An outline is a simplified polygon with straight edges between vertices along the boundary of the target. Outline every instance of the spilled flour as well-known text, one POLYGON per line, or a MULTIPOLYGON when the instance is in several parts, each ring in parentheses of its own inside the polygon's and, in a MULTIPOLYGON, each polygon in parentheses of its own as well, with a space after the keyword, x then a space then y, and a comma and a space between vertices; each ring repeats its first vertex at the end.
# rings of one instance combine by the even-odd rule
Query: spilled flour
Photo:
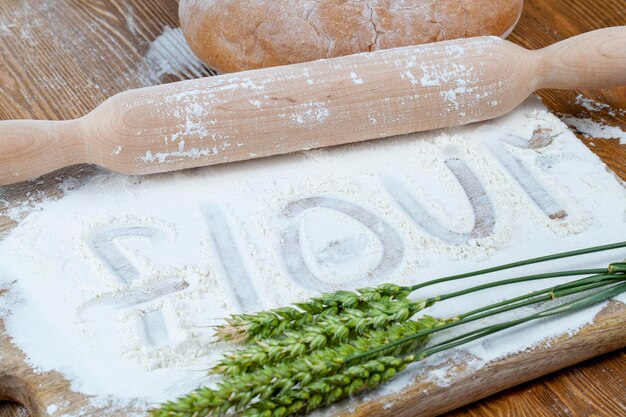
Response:
MULTIPOLYGON (((626 144, 626 133, 618 126, 611 126, 601 121, 586 117, 561 116, 561 120, 573 129, 574 129, 587 138, 608 139, 618 139, 621 145, 626 144)), ((600 112, 605 112, 611 116, 623 116, 626 110, 620 109, 613 109, 610 105, 592 100, 580 94, 576 98, 576 103, 584 108, 591 114, 597 115, 600 112)))
POLYGON ((161 35, 151 42, 145 58, 149 65, 156 72, 155 76, 159 79, 166 75, 180 76, 181 74, 186 78, 197 78, 209 75, 216 75, 214 71, 207 69, 204 65, 191 50, 182 32, 181 28, 172 28, 169 26, 165 26, 161 35))
POLYGON ((619 139, 620 144, 626 144, 626 133, 619 126, 612 126, 605 123, 588 118, 566 117, 562 117, 563 122, 570 126, 586 137, 601 139, 619 139))
MULTIPOLYGON (((588 151, 561 122, 533 100, 499 120, 456 129, 425 133, 247 162, 141 178, 101 173, 57 199, 41 202, 0 244, 0 286, 9 289, 0 299, 8 334, 36 371, 58 371, 70 381, 72 389, 90 396, 92 403, 81 410, 86 415, 91 407, 132 407, 140 411, 154 403, 173 398, 203 384, 213 383, 204 372, 225 347, 211 343, 210 325, 228 314, 278 306, 329 290, 367 286, 390 281, 407 284, 557 251, 623 240, 626 230, 626 191, 595 155, 588 151)), ((430 364, 456 357, 468 364, 468 373, 493 360, 527 349, 548 338, 570 333, 592 321, 600 306, 564 318, 552 319, 472 343, 454 352, 430 358, 430 364)), ((486 291, 429 309, 428 314, 447 316, 493 301, 558 282, 551 280, 486 291)), ((372 396, 391 394, 412 383, 417 376, 440 385, 453 384, 455 376, 444 367, 425 375, 418 364, 372 396)), ((551 269, 602 265, 625 255, 617 252, 549 265, 551 269)), ((498 274, 440 285, 416 295, 424 297, 504 277, 498 274)), ((54 405, 55 415, 64 415, 67 403, 54 405)))
MULTIPOLYGON (((89 7, 74 7, 71 3, 49 0, 14 2, 3 10, 0 19, 0 40, 9 44, 17 39, 28 49, 34 51, 54 51, 55 59, 51 60, 45 53, 14 54, 13 73, 16 79, 36 79, 36 88, 15 90, 16 98, 25 107, 37 107, 45 97, 51 97, 56 106, 56 118, 74 118, 91 109, 90 105, 82 106, 83 102, 68 97, 68 91, 93 100, 85 102, 95 106, 112 95, 126 90, 202 76, 215 75, 214 71, 204 66, 191 51, 180 29, 166 25, 145 25, 133 2, 126 2, 108 10, 96 12, 89 7), (68 15, 87 24, 71 26, 67 23, 68 15), (33 72, 32 68, 46 69, 33 72), (56 31, 50 28, 63 28, 56 31)), ((175 14, 176 2, 171 2, 160 14, 175 14)), ((14 118, 29 118, 33 115, 25 111, 21 114, 18 106, 14 118)), ((8 82, 3 79, 3 87, 8 82)))
POLYGON ((600 112, 604 111, 611 116, 624 115, 626 111, 625 109, 618 109, 614 108, 608 104, 597 101, 586 97, 582 94, 578 94, 576 98, 575 102, 584 108, 588 111, 592 113, 600 112))

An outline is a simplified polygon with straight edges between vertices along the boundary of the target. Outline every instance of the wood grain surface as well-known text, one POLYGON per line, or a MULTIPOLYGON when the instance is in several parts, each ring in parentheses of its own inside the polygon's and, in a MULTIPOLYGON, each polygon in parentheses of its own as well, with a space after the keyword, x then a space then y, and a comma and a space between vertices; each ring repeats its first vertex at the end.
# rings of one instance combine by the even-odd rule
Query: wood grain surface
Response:
POLYGON ((487 417, 516 416, 525 417, 574 416, 626 416, 626 405, 624 389, 626 382, 626 353, 622 350, 596 358, 539 379, 502 392, 483 400, 458 409, 445 415, 445 417, 472 417, 476 416, 487 417))
MULTIPOLYGON (((176 2, 172 0, 61 0, 57 1, 31 0, 2 0, 0 8, 0 119, 35 118, 62 119, 79 117, 111 95, 127 89, 211 74, 209 70, 194 63, 182 68, 164 68, 158 64, 167 57, 153 56, 153 60, 146 62, 151 42, 169 28, 177 28, 176 2)), ((502 416, 602 415, 613 416, 626 414, 625 355, 623 351, 514 389, 454 412, 448 416, 502 416)), ((521 20, 510 39, 528 48, 542 47, 573 35, 602 27, 626 24, 626 10, 622 0, 527 0, 521 20)), ((588 112, 575 98, 580 92, 544 91, 540 94, 549 108, 559 114, 594 118, 625 129, 625 89, 602 92, 584 92, 585 96, 611 104, 616 111, 611 114, 607 111, 588 112)), ((42 178, 35 190, 30 183, 3 188, 1 198, 17 204, 36 204, 39 190, 52 189, 66 176, 84 178, 92 175, 93 167, 79 166, 42 178)), ((626 179, 626 149, 616 141, 580 137, 621 179, 626 179)), ((538 374, 523 373, 528 358, 515 357, 505 365, 519 369, 517 383, 559 369, 559 358, 549 349, 545 349, 541 357, 549 364, 538 374)), ((588 352, 575 352, 580 360, 620 347, 619 343, 609 346, 602 344, 604 333, 593 327, 586 330, 588 352)), ((602 314, 613 326, 613 332, 626 328, 623 311, 609 309, 602 314)), ((499 363, 488 369, 497 381, 505 364, 499 363)), ((10 222, 0 221, 0 236, 15 225, 10 222)), ((573 352, 582 345, 576 336, 569 345, 573 352)), ((457 398, 449 398, 450 406, 465 404, 457 398)), ((416 415, 417 410, 405 409, 403 415, 416 415)), ((8 408, 0 407, 0 416, 6 415, 8 408)), ((20 382, 1 380, 3 386, 20 382)), ((6 208, 0 202, 0 217, 6 208)), ((37 404, 30 404, 38 415, 37 404)))

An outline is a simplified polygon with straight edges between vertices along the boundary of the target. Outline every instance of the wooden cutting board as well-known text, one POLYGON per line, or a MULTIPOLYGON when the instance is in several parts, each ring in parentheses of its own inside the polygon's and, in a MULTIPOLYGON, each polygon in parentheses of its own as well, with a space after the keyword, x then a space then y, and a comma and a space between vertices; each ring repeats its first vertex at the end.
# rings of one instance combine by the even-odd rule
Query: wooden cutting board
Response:
MULTIPOLYGON (((137 72, 121 76, 115 71, 94 71, 90 61, 88 43, 92 42, 102 48, 100 36, 123 40, 131 44, 101 51, 112 67, 142 58, 147 47, 145 40, 155 38, 166 24, 176 28, 175 7, 168 1, 146 1, 141 3, 118 0, 104 6, 87 2, 79 6, 56 5, 43 21, 42 14, 22 35, 22 39, 50 49, 34 55, 25 53, 20 42, 11 42, 8 36, 0 36, 0 47, 10 52, 0 66, 0 117, 5 119, 23 117, 48 118, 67 118, 76 117, 92 108, 109 95, 130 88, 197 75, 193 73, 183 74, 174 70, 161 75, 137 72), (85 29, 83 42, 74 45, 69 41, 65 50, 54 49, 45 41, 47 29, 69 24, 85 29), (97 31, 89 26, 98 21, 97 31), (134 16, 132 23, 127 16, 134 16)), ((570 339, 564 338, 533 350, 489 365, 476 372, 468 372, 460 362, 451 367, 459 374, 447 388, 437 387, 431 383, 418 381, 398 397, 379 399, 361 404, 355 412, 362 415, 435 415, 479 399, 508 387, 606 352, 626 346, 626 310, 618 303, 611 305, 598 315, 595 322, 570 339), (389 402, 394 402, 393 408, 385 408, 389 402)), ((47 416, 49 405, 67 401, 68 409, 58 408, 57 413, 73 412, 92 415, 105 414, 83 408, 88 403, 86 398, 71 391, 67 382, 60 375, 52 373, 36 374, 26 365, 23 354, 11 344, 0 320, 0 398, 14 399, 27 405, 36 415, 47 416)), ((37 191, 47 195, 58 192, 56 176, 90 176, 93 170, 87 167, 76 167, 44 178, 40 184, 24 184, 6 189, 2 198, 10 203, 1 210, 38 199, 37 191)), ((624 163, 626 152, 613 141, 602 141, 592 147, 619 176, 626 178, 624 163)), ((539 47, 554 41, 554 36, 533 32, 524 33, 522 25, 520 35, 513 40, 526 42, 525 46, 539 47)), ((551 92, 544 96, 552 99, 551 104, 573 102, 574 93, 551 92)), ((0 15, 13 16, 14 10, 20 8, 22 2, 15 0, 0 6, 0 15)), ((10 230, 15 224, 0 218, 0 233, 10 230)), ((24 15, 16 15, 19 27, 25 27, 24 15)), ((207 74, 206 70, 199 67, 195 70, 200 74, 207 74)), ((607 25, 625 23, 605 21, 607 25)), ((597 24, 580 31, 596 28, 597 24)), ((34 10, 40 5, 32 4, 34 10)))
MULTIPOLYGON (((451 363, 438 363, 432 367, 445 365, 450 385, 443 387, 418 377, 415 382, 402 392, 368 401, 340 404, 331 414, 337 416, 434 416, 486 397, 507 388, 610 351, 626 346, 626 309, 622 303, 612 302, 597 316, 594 323, 585 327, 573 337, 561 337, 534 349, 490 364, 477 371, 471 371, 465 364, 473 358, 457 358, 451 363)), ((105 410, 92 407, 87 396, 71 391, 68 381, 56 372, 34 373, 26 363, 23 353, 11 344, 0 322, 0 350, 2 357, 0 368, 0 399, 9 399, 26 405, 36 417, 45 417, 59 415, 93 416, 126 415, 134 410, 128 408, 117 410, 109 408, 105 410)), ((429 367, 424 366, 424 375, 428 375, 429 367)))

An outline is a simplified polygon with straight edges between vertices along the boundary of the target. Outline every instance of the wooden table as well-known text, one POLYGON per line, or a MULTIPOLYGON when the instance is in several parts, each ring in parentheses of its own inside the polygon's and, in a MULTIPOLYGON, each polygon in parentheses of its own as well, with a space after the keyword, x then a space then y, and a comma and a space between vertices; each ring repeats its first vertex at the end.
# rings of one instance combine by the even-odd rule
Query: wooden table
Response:
MULTIPOLYGON (((142 61, 150 44, 167 27, 178 27, 176 0, 61 0, 54 2, 27 0, 2 0, 0 8, 0 119, 35 118, 58 119, 79 117, 109 96, 126 89, 209 74, 205 67, 190 71, 179 71, 175 68, 162 68, 156 71, 142 61)), ((616 352, 507 391, 448 414, 448 416, 495 416, 626 415, 626 352, 616 352)), ((526 0, 523 17, 510 39, 526 47, 538 48, 579 33, 607 26, 626 25, 626 11, 623 0, 526 0)), ((590 112, 577 103, 576 96, 581 92, 543 91, 539 93, 551 110, 559 114, 589 117, 626 129, 625 112, 590 112)), ((626 147, 613 140, 597 140, 581 137, 584 142, 609 165, 617 175, 626 181, 626 147)), ((610 104, 616 109, 626 109, 626 88, 602 92, 584 92, 586 97, 610 104)), ((22 411, 15 405, 0 403, 0 417, 23 416, 22 411)), ((71 168, 73 174, 81 171, 88 176, 89 168, 71 168)), ((53 181, 54 176, 48 176, 43 181, 53 181)))

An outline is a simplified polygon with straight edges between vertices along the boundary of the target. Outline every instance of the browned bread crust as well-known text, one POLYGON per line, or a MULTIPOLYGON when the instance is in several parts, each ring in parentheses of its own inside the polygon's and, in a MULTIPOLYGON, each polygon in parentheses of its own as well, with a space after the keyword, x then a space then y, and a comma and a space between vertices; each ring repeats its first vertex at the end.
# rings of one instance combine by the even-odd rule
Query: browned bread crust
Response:
POLYGON ((458 38, 486 35, 506 36, 516 23, 522 8, 523 0, 181 0, 179 11, 182 29, 193 51, 209 66, 221 72, 230 72, 302 62, 369 51, 458 38))

